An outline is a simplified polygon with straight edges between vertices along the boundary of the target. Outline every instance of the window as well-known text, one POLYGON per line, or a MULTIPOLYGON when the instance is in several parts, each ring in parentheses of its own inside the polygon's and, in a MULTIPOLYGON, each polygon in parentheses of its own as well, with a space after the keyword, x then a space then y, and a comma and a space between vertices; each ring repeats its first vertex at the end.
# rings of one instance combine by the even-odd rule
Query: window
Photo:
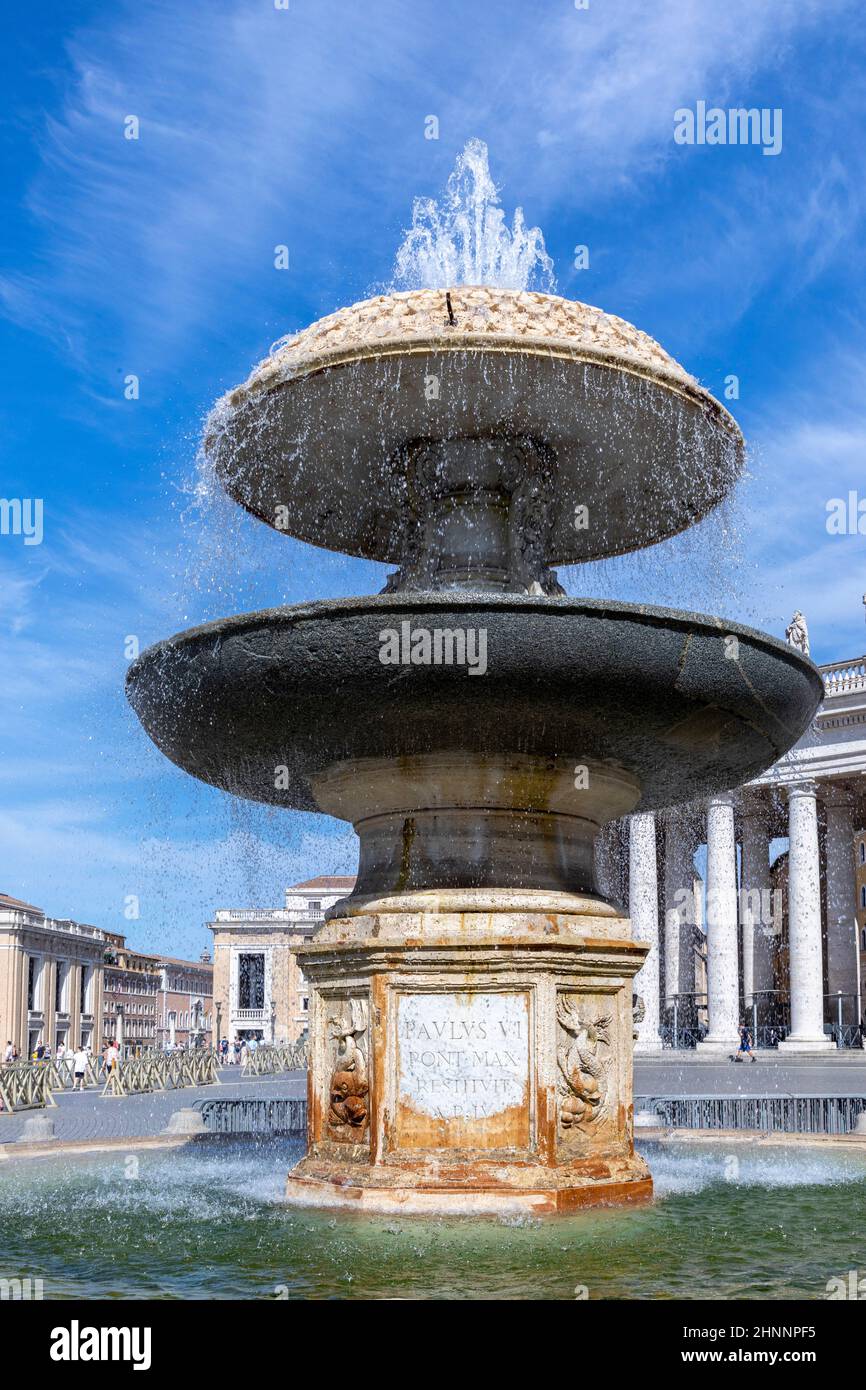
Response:
POLYGON ((302 999, 302 1009, 307 1012, 309 1005, 309 1000, 307 996, 302 999))
POLYGON ((66 975, 67 967, 65 962, 61 961, 57 961, 56 965, 55 988, 55 1012, 63 1012, 65 1008, 64 1000, 66 975))
POLYGON ((859 855, 860 863, 862 864, 866 863, 866 841, 861 841, 859 847, 859 855))
POLYGON ((259 1010, 264 1008, 264 972, 265 959, 263 953, 247 953, 239 955, 238 981, 238 1007, 242 1009, 255 1009, 259 1010))
POLYGON ((866 908, 866 885, 862 885, 860 892, 861 904, 861 908, 866 908))
POLYGON ((37 974, 37 963, 35 957, 29 956, 28 961, 27 1008, 31 1011, 35 1009, 37 974))

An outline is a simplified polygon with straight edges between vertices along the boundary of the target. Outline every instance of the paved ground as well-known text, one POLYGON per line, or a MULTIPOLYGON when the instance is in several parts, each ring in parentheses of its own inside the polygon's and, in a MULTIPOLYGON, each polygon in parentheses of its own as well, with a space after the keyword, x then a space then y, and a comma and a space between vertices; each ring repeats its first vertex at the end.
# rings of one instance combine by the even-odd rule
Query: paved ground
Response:
POLYGON ((230 1099, 239 1097, 262 1098, 306 1096, 306 1075, 301 1072, 289 1072, 274 1076, 241 1078, 236 1067, 221 1069, 221 1084, 168 1091, 118 1098, 102 1097, 100 1090, 88 1090, 83 1093, 55 1092, 56 1107, 43 1110, 17 1111, 12 1115, 0 1112, 0 1144, 14 1142, 22 1135, 25 1119, 35 1115, 46 1115, 54 1121, 56 1138, 67 1141, 152 1136, 163 1131, 173 1111, 194 1105, 196 1101, 208 1098, 230 1099))
POLYGON ((830 1058, 804 1058, 798 1061, 781 1059, 775 1051, 757 1053, 757 1063, 733 1063, 726 1059, 709 1061, 688 1052, 670 1052, 658 1058, 635 1058, 635 1092, 636 1096, 745 1095, 783 1094, 792 1095, 866 1095, 866 1053, 860 1050, 840 1053, 830 1058))

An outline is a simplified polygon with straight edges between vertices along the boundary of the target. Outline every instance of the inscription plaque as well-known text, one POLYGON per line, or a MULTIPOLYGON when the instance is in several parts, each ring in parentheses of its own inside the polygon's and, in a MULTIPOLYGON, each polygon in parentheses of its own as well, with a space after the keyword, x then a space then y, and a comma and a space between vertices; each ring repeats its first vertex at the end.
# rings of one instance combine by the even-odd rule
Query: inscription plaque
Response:
POLYGON ((401 994, 397 1001, 398 1143, 404 1147, 527 1147, 530 1142, 530 1100, 529 1001, 526 993, 468 992, 457 994, 401 994))

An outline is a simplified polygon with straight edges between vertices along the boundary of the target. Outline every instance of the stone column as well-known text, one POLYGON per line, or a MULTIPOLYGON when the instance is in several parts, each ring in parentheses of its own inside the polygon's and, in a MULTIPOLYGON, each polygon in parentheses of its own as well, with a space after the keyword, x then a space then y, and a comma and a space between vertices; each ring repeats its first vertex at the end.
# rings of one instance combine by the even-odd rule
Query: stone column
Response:
POLYGON ((859 958, 857 933, 853 798, 848 788, 829 783, 823 790, 827 826, 826 841, 827 988, 832 1021, 836 1021, 839 1012, 834 996, 842 994, 842 1020, 844 1024, 856 1024, 859 958))
POLYGON ((774 957, 778 944, 781 921, 777 921, 773 909, 769 860, 770 841, 768 809, 760 794, 743 801, 741 816, 741 841, 742 847, 740 904, 743 933, 743 972, 745 1005, 750 1008, 756 993, 759 1012, 765 1010, 772 997, 767 993, 774 988, 774 957))
POLYGON ((666 1009, 672 1010, 675 997, 682 989, 682 972, 681 968, 684 928, 695 920, 693 901, 695 872, 692 828, 682 816, 670 813, 665 824, 665 877, 664 892, 665 914, 664 941, 665 985, 664 992, 666 1009))
POLYGON ((634 1050, 636 1054, 659 1051, 662 1045, 659 1030, 659 954, 658 885, 655 816, 652 812, 632 814, 629 824, 630 871, 629 902, 633 938, 650 946, 649 955, 634 980, 634 992, 643 999, 644 1017, 638 1024, 634 1050))
POLYGON ((707 980, 709 1032, 706 1038, 698 1044, 699 1050, 711 1052, 733 1052, 739 1047, 738 908, 733 796, 729 792, 709 798, 707 813, 707 871, 706 890, 707 980))
POLYGON ((822 960, 820 863, 816 796, 817 788, 811 781, 788 787, 789 819, 789 956, 791 1031, 787 1039, 780 1044, 780 1051, 809 1052, 826 1051, 835 1045, 823 1032, 823 977, 822 960))

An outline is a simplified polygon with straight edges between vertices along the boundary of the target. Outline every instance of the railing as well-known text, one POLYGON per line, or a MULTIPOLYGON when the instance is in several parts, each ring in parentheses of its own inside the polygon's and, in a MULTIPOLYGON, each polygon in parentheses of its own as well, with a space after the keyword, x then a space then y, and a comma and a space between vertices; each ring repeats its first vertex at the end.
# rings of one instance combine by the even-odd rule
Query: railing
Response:
POLYGON ((211 1050, 198 1049, 191 1051, 177 1051, 165 1054, 157 1053, 116 1063, 109 1072, 102 1094, 115 1097, 158 1090, 177 1089, 193 1086, 220 1084, 217 1053, 211 1050))
POLYGON ((268 1100, 260 1099, 205 1100, 196 1103, 210 1133, 225 1135, 305 1135, 307 1127, 307 1101, 299 1098, 277 1098, 268 1100))
POLYGON ((22 1109, 39 1108, 56 1105, 51 1092, 49 1068, 39 1063, 17 1062, 0 1065, 0 1111, 7 1113, 22 1109))
POLYGON ((303 1070, 307 1064, 307 1054, 306 1043, 299 1042, 291 1045, 259 1045, 255 1050, 249 1050, 242 1069, 242 1075, 255 1075, 274 1074, 292 1070, 303 1070))
POLYGON ((826 695, 830 696, 866 690, 866 656, 845 662, 826 664, 819 667, 823 677, 826 695))
POLYGON ((733 1096, 653 1097, 635 1097, 635 1110, 650 1110, 657 1115, 660 1126, 667 1128, 703 1130, 746 1130, 766 1132, 829 1134, 844 1134, 853 1131, 860 1114, 866 1111, 866 1096, 803 1096, 781 1095, 754 1097, 733 1096))
MULTIPOLYGON (((62 1090, 74 1088, 77 1083, 74 1073, 74 1057, 65 1057, 60 1060, 53 1058, 43 1065, 43 1070, 48 1071, 50 1079, 49 1083, 52 1090, 62 1090)), ((84 1086, 88 1088, 99 1086, 99 1062, 92 1057, 87 1060, 84 1076, 84 1086)))

